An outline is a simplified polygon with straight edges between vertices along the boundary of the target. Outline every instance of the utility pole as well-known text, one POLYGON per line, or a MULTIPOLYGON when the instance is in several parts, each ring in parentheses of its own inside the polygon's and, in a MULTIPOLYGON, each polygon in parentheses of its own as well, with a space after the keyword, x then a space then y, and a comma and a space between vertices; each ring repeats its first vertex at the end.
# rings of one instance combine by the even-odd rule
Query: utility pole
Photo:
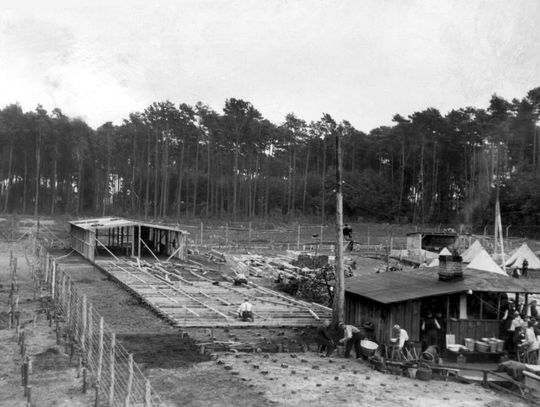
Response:
POLYGON ((345 322, 345 292, 344 281, 343 258, 343 207, 342 184, 342 162, 341 139, 340 134, 342 130, 338 128, 335 135, 336 143, 336 240, 337 242, 335 252, 335 284, 333 304, 333 321, 336 325, 340 322, 345 322))

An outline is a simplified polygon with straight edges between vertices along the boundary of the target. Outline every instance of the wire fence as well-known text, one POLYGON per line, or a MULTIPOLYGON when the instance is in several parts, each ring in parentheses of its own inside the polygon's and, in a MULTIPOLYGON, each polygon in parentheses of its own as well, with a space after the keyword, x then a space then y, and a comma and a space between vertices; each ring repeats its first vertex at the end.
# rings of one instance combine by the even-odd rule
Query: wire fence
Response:
POLYGON ((58 312, 64 317, 66 337, 78 346, 81 356, 82 365, 89 370, 96 392, 97 402, 101 405, 127 407, 131 406, 152 407, 161 405, 161 401, 158 395, 152 388, 149 381, 144 375, 133 359, 133 355, 117 342, 115 332, 104 322, 104 318, 96 312, 84 293, 77 286, 41 243, 35 242, 35 252, 43 272, 46 287, 50 290, 52 299, 58 312))
MULTIPOLYGON (((228 223, 221 225, 212 224, 208 225, 201 221, 199 225, 190 225, 180 224, 176 226, 185 231, 189 232, 189 248, 194 249, 204 249, 213 248, 223 250, 247 249, 296 250, 333 249, 336 241, 336 234, 335 225, 301 225, 281 226, 270 228, 250 223, 228 223)), ((354 239, 355 245, 370 247, 381 246, 387 246, 396 249, 406 249, 406 235, 400 228, 395 230, 392 225, 384 225, 354 224, 354 239)))

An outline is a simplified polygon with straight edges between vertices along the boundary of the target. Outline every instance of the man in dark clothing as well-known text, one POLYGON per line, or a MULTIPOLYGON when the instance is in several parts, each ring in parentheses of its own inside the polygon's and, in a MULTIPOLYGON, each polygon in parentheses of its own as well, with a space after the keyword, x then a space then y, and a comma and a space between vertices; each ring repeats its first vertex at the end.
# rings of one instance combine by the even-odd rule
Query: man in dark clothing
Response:
POLYGON ((346 223, 343 228, 343 234, 344 238, 348 243, 346 249, 350 251, 354 250, 353 249, 353 234, 352 236, 353 231, 352 227, 346 223))
POLYGON ((316 335, 316 341, 319 346, 319 352, 326 352, 326 356, 330 356, 335 350, 335 345, 329 331, 330 321, 326 320, 318 327, 316 335))
POLYGON ((524 258, 522 265, 522 273, 520 274, 524 277, 527 277, 528 271, 528 261, 525 259, 524 258))
POLYGON ((439 323, 435 317, 433 316, 432 312, 429 312, 427 318, 422 325, 422 332, 423 330, 425 335, 424 339, 427 347, 438 344, 438 333, 441 328, 439 323))

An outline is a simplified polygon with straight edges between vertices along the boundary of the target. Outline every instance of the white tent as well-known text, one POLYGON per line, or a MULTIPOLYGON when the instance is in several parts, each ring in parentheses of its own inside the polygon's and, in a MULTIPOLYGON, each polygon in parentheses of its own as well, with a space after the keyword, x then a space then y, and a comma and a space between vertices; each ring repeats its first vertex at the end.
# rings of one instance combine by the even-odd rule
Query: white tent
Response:
POLYGON ((477 239, 472 245, 461 254, 462 260, 464 263, 468 263, 472 262, 475 257, 484 249, 480 242, 477 239))
POLYGON ((452 253, 445 247, 440 251, 439 255, 448 256, 452 255, 452 253))
POLYGON ((503 275, 507 275, 495 262, 487 252, 483 249, 473 260, 467 267, 467 269, 471 269, 475 270, 492 272, 503 275))
POLYGON ((509 267, 517 267, 522 268, 523 260, 527 260, 529 269, 540 269, 540 260, 535 254, 528 246, 525 242, 513 254, 513 255, 509 257, 505 264, 509 267))

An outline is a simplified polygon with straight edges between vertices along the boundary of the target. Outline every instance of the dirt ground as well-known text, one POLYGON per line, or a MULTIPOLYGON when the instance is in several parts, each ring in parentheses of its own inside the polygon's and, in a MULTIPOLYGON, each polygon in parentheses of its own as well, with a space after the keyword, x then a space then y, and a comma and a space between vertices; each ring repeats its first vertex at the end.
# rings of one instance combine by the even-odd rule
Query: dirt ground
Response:
MULTIPOLYGON (((208 342, 209 330, 191 330, 185 335, 169 325, 101 273, 88 266, 82 267, 76 266, 73 276, 80 288, 91 294, 89 298, 95 308, 118 333, 118 339, 133 355, 162 399, 164 406, 237 406, 241 407, 270 406, 396 406, 427 407, 438 406, 495 407, 526 406, 521 400, 477 386, 434 380, 426 382, 380 373, 370 369, 366 362, 340 358, 322 358, 314 351, 301 352, 301 347, 292 347, 312 334, 296 330, 217 330, 212 334, 216 337, 259 338, 261 342, 272 344, 273 348, 259 348, 261 352, 217 352, 209 356, 199 355, 197 342, 208 342), (291 353, 278 353, 270 352, 281 339, 291 353)), ((34 329, 33 319, 40 307, 39 301, 34 301, 29 269, 22 246, 13 247, 18 264, 19 299, 22 322, 26 323, 28 353, 34 362, 31 377, 33 406, 93 406, 92 394, 82 395, 82 380, 78 378, 75 363, 70 364, 62 346, 56 346, 54 332, 43 315, 38 319, 34 329)), ((21 358, 14 330, 7 329, 5 313, 7 309, 9 290, 9 246, 4 245, 0 247, 0 386, 0 406, 25 406, 20 371, 21 358)), ((73 260, 69 257, 64 260, 67 264, 73 260)))

